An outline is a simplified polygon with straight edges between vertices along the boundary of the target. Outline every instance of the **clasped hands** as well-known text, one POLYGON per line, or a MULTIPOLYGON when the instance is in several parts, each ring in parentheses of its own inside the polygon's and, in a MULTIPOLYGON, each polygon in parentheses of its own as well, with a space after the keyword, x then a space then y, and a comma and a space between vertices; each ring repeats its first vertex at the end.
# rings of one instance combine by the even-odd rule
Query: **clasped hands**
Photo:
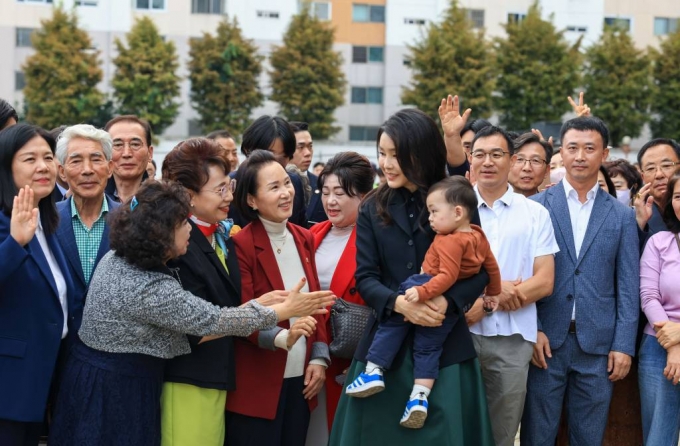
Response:
POLYGON ((676 386, 680 380, 680 323, 668 321, 660 321, 653 323, 653 327, 656 333, 656 338, 659 343, 667 352, 667 364, 663 372, 665 377, 676 386))

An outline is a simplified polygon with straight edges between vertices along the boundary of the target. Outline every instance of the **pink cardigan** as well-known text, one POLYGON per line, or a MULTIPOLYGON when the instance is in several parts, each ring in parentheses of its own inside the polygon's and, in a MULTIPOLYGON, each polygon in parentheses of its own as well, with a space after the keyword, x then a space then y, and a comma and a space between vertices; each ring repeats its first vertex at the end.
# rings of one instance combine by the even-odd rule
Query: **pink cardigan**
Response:
POLYGON ((651 335, 656 334, 651 324, 655 322, 664 321, 680 322, 680 270, 680 250, 677 244, 673 232, 663 231, 653 235, 648 241, 640 262, 640 285, 641 307, 649 322, 646 326, 644 332, 651 335))

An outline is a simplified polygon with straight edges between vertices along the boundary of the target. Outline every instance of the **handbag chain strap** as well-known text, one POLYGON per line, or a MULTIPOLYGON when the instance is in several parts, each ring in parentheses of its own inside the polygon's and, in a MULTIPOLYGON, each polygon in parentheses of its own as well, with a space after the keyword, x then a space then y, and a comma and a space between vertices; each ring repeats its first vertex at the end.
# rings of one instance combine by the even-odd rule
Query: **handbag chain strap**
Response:
POLYGON ((680 238, 677 232, 676 234, 675 232, 674 236, 679 250, 680 250, 680 238))

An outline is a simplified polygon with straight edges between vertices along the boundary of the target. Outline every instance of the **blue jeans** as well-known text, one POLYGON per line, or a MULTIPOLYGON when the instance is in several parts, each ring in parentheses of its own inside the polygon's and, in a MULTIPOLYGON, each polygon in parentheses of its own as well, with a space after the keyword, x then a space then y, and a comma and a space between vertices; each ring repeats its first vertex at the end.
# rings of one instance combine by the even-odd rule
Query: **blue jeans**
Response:
POLYGON ((654 336, 644 333, 639 352, 639 380, 643 435, 644 444, 648 446, 677 446, 680 428, 680 387, 676 386, 663 375, 663 371, 667 363, 667 352, 658 342, 654 336))

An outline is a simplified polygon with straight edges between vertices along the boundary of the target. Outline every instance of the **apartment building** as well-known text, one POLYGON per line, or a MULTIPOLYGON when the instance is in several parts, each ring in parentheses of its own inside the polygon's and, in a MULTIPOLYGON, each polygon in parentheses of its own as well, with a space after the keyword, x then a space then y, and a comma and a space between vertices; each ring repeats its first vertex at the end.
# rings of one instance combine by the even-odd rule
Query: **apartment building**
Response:
MULTIPOLYGON (((348 82, 345 105, 336 110, 336 121, 342 129, 332 140, 340 144, 373 141, 378 127, 387 117, 404 106, 400 99, 402 86, 409 84, 411 73, 406 61, 407 46, 421 37, 426 23, 439 20, 449 0, 311 0, 311 12, 336 28, 336 48, 344 57, 344 69, 348 82)), ((237 17, 246 37, 253 39, 264 56, 268 56, 272 46, 280 44, 291 17, 301 9, 301 0, 62 0, 65 7, 75 7, 83 28, 89 32, 96 48, 100 51, 104 76, 100 89, 108 92, 113 74, 114 38, 123 38, 137 16, 148 15, 153 19, 166 39, 175 42, 180 59, 180 76, 184 77, 181 88, 181 109, 175 123, 166 130, 165 137, 179 138, 200 132, 195 124, 196 114, 190 104, 186 65, 190 38, 214 31, 225 14, 237 17)), ((597 40, 605 24, 614 24, 628 29, 639 47, 656 46, 663 36, 677 29, 680 12, 674 0, 642 2, 634 0, 539 0, 544 16, 551 17, 558 28, 565 29, 567 38, 573 41, 582 36, 585 46, 597 40)), ((23 82, 22 63, 33 52, 30 41, 30 33, 40 26, 40 21, 51 16, 54 0, 0 0, 0 41, 5 42, 0 51, 0 97, 21 106, 23 82)), ((485 28, 487 36, 503 36, 503 23, 524 18, 532 0, 459 0, 476 27, 485 28)), ((276 114, 277 104, 267 100, 253 115, 276 114)), ((265 58, 265 72, 260 81, 264 94, 269 95, 268 62, 265 58)))

